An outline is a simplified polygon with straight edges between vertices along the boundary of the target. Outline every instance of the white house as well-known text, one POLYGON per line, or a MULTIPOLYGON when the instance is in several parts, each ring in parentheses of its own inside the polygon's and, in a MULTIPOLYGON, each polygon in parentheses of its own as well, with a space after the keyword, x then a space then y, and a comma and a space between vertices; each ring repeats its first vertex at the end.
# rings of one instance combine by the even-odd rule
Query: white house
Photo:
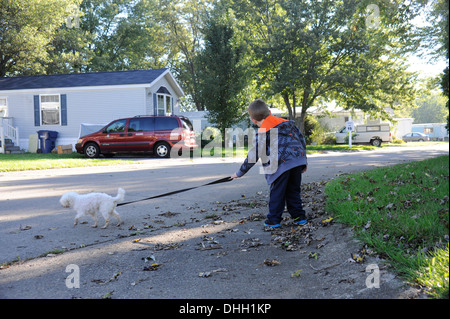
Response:
POLYGON ((5 151, 5 139, 10 139, 22 149, 28 150, 30 136, 36 135, 37 131, 46 130, 59 132, 55 145, 68 144, 75 145, 80 133, 80 125, 84 123, 97 124, 106 124, 117 118, 139 115, 179 115, 179 99, 184 95, 183 91, 168 69, 155 69, 153 70, 143 70, 89 73, 33 76, 0 78, 0 153, 5 151))

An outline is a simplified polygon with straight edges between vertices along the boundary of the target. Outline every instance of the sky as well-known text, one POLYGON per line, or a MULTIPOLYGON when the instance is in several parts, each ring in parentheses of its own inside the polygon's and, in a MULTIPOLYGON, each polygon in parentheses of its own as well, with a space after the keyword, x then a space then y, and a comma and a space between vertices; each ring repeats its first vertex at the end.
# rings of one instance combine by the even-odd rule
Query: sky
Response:
POLYGON ((408 61, 410 65, 407 71, 415 72, 419 72, 420 74, 419 78, 434 77, 442 73, 446 66, 447 65, 445 60, 441 60, 437 62, 432 63, 426 60, 416 56, 408 57, 408 61))
MULTIPOLYGON (((420 78, 434 77, 442 73, 446 67, 448 62, 444 57, 438 61, 432 62, 428 61, 426 57, 422 58, 417 56, 412 56, 407 59, 410 65, 408 71, 420 73, 420 78)), ((421 14, 414 19, 411 23, 419 27, 430 26, 430 24, 427 20, 428 18, 426 13, 431 9, 428 6, 421 14)))

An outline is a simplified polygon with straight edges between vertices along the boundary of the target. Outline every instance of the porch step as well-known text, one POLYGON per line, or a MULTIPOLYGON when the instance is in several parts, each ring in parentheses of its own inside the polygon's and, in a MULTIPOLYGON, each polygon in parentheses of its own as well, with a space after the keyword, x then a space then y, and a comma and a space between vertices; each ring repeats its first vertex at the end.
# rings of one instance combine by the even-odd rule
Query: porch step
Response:
POLYGON ((14 146, 14 144, 10 145, 12 144, 5 144, 5 150, 8 151, 19 151, 20 149, 20 147, 18 146, 14 146))
POLYGON ((15 146, 11 139, 5 139, 5 153, 8 154, 22 154, 26 152, 23 150, 21 150, 19 146, 15 146))

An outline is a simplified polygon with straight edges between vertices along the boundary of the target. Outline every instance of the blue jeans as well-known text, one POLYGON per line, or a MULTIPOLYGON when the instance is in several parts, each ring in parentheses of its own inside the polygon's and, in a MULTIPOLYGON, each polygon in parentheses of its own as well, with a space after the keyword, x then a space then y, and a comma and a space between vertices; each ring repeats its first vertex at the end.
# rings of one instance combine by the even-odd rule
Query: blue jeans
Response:
POLYGON ((270 186, 269 213, 267 219, 275 223, 280 223, 282 219, 282 215, 286 204, 289 213, 293 219, 299 217, 302 219, 306 219, 306 214, 302 207, 301 192, 300 188, 302 176, 302 171, 305 166, 301 166, 295 167, 285 172, 276 179, 270 186))

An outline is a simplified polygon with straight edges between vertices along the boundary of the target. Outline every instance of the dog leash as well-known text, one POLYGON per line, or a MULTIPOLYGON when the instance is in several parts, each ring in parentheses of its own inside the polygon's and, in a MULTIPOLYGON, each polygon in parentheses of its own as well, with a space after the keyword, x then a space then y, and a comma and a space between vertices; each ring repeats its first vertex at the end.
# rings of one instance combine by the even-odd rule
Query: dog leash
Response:
POLYGON ((234 180, 230 177, 225 177, 202 185, 183 189, 178 190, 150 197, 138 200, 130 201, 122 203, 118 203, 117 206, 121 206, 129 204, 147 200, 163 197, 180 193, 184 192, 201 187, 211 185, 227 182, 234 180))

